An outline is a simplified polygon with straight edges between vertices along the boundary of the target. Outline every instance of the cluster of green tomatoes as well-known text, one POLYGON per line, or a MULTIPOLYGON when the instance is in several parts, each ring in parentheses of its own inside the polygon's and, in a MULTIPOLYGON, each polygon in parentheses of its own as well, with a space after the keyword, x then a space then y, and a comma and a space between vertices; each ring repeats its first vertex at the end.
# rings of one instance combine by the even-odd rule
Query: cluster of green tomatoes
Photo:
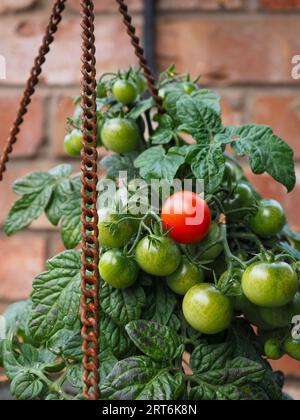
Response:
MULTIPOLYGON (((108 150, 117 153, 128 153, 137 150, 141 139, 141 134, 145 129, 144 121, 141 117, 137 122, 131 119, 125 118, 121 115, 104 121, 100 110, 97 114, 97 147, 105 146, 108 150)), ((123 107, 132 104, 141 96, 145 93, 147 86, 146 80, 138 70, 131 69, 126 72, 121 72, 115 75, 111 73, 103 76, 109 76, 109 81, 100 81, 97 86, 97 100, 101 108, 104 99, 111 104, 119 105, 120 112, 123 107)), ((66 153, 71 157, 79 157, 82 149, 81 114, 81 108, 79 104, 77 110, 72 120, 73 128, 66 136, 64 142, 64 148, 66 153)))

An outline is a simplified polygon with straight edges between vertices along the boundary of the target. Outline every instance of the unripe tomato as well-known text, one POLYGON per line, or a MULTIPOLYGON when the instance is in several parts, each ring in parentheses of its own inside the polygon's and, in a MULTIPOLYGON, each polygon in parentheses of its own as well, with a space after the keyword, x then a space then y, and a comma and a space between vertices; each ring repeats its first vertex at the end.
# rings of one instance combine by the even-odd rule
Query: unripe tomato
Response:
POLYGON ((285 340, 284 345, 284 349, 287 354, 294 359, 300 361, 300 341, 295 340, 292 336, 290 336, 285 340))
POLYGON ((230 221, 235 221, 235 220, 239 221, 243 219, 247 215, 249 211, 248 209, 253 207, 256 202, 254 194, 252 189, 250 185, 246 182, 240 181, 237 185, 233 193, 233 195, 225 200, 223 205, 227 216, 230 221))
POLYGON ((97 84, 97 98, 102 99, 106 97, 107 95, 107 89, 105 83, 102 82, 97 84))
POLYGON ((100 275, 103 280, 110 285, 115 288, 123 289, 131 287, 136 282, 138 275, 139 270, 137 265, 135 261, 132 257, 128 257, 119 250, 114 249, 107 252, 101 257, 99 265, 99 269, 100 275))
POLYGON ((181 264, 177 270, 171 276, 167 277, 167 283, 171 290, 180 295, 185 295, 188 291, 191 288, 197 284, 204 282, 204 273, 202 269, 197 267, 193 264, 185 257, 183 257, 181 264))
POLYGON ((291 302, 297 291, 299 282, 296 273, 290 265, 284 262, 271 263, 257 262, 248 267, 243 276, 242 283, 243 292, 251 302, 258 306, 269 308, 274 308, 281 307, 291 302))
POLYGON ((119 154, 128 153, 136 150, 139 144, 140 139, 141 135, 138 125, 133 121, 128 119, 120 118, 115 118, 105 122, 102 128, 101 133, 101 137, 103 144, 107 149, 119 154))
POLYGON ((264 352, 267 358, 273 360, 278 360, 283 356, 284 352, 282 348, 280 340, 274 338, 270 338, 272 339, 267 340, 264 347, 264 352))
POLYGON ((137 98, 138 94, 138 90, 136 84, 129 80, 125 80, 121 79, 114 84, 112 92, 117 101, 125 105, 127 105, 133 103, 137 98))
POLYGON ((286 217, 283 209, 281 205, 277 201, 273 200, 262 200, 259 205, 258 211, 250 220, 249 225, 253 232, 262 237, 269 237, 274 236, 281 232, 286 223, 286 217))
POLYGON ((125 219, 120 221, 120 216, 112 213, 111 209, 104 209, 99 212, 99 241, 101 245, 106 247, 113 248, 121 248, 125 246, 136 232, 136 225, 130 220, 125 219))
POLYGON ((204 283, 195 286, 188 291, 183 301, 183 312, 186 320, 195 330, 204 334, 212 335, 217 334, 225 330, 229 327, 233 317, 233 309, 229 298, 225 296, 213 285, 204 283))
POLYGON ((213 244, 219 240, 220 240, 221 233, 220 231, 220 227, 217 223, 213 222, 210 227, 210 229, 207 236, 202 240, 197 245, 198 252, 203 251, 200 256, 200 260, 205 261, 215 260, 216 258, 220 256, 223 251, 223 244, 221 243, 216 244, 212 246, 212 244, 213 244))
POLYGON ((164 203, 162 210, 161 217, 165 230, 170 232, 170 236, 176 241, 183 244, 194 244, 202 240, 208 234, 211 222, 211 212, 206 202, 198 195, 189 191, 182 191, 174 194, 164 203))
POLYGON ((144 94, 147 88, 147 82, 145 78, 142 74, 137 74, 135 78, 135 81, 137 88, 139 94, 142 95, 144 94))
POLYGON ((138 244, 136 250, 136 260, 141 269, 147 273, 155 276, 164 277, 172 275, 178 268, 181 263, 182 257, 179 249, 176 243, 170 237, 159 237, 154 235, 152 236, 148 236, 142 239, 138 244))
POLYGON ((67 134, 64 140, 64 147, 65 151, 69 156, 74 157, 79 157, 81 153, 82 147, 83 149, 82 140, 82 133, 80 130, 74 129, 71 133, 67 134))

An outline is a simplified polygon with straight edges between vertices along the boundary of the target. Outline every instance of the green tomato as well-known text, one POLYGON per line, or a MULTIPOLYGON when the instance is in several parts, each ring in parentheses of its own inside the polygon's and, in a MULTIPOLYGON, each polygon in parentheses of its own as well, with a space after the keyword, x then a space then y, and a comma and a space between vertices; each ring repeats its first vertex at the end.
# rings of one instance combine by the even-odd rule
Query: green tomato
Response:
POLYGON ((190 289, 185 296, 183 302, 183 311, 185 318, 189 325, 197 331, 205 334, 212 335, 217 334, 225 330, 230 326, 233 316, 233 309, 229 298, 225 296, 213 285, 204 283, 195 286, 190 289))
POLYGON ((154 276, 165 277, 172 275, 180 266, 182 258, 180 251, 175 241, 168 237, 160 237, 152 235, 144 238, 138 243, 136 250, 136 260, 141 269, 145 272, 154 276))
POLYGON ((112 91, 114 96, 117 101, 125 105, 127 105, 133 103, 137 99, 138 93, 138 89, 136 85, 136 84, 129 80, 125 80, 121 79, 114 83, 113 89, 112 91))
POLYGON ((65 137, 64 142, 64 147, 65 151, 69 156, 74 157, 79 157, 81 153, 82 147, 83 149, 82 140, 82 132, 79 130, 75 129, 65 137))
POLYGON ((285 340, 284 345, 284 350, 289 356, 298 361, 300 361, 300 341, 295 340, 292 336, 290 336, 285 340))
POLYGON ((121 215, 113 214, 110 209, 104 209, 99 212, 99 241, 102 246, 112 248, 121 248, 125 246, 130 240, 136 232, 137 228, 136 224, 129 220, 125 219, 119 222, 121 215))
POLYGON ((107 97, 107 89, 105 83, 101 82, 97 84, 97 98, 102 99, 107 97))
POLYGON ((273 360, 278 360, 282 357, 284 353, 282 348, 280 340, 274 338, 270 338, 272 339, 267 340, 264 346, 264 352, 267 358, 273 360))
POLYGON ((293 316, 292 313, 292 306, 293 305, 289 304, 279 308, 260 308, 259 311, 260 315, 264 322, 265 322, 274 328, 283 328, 288 326, 291 322, 293 316))
POLYGON ((284 262, 269 263, 261 262, 252 264, 248 267, 243 276, 242 283, 242 288, 245 295, 251 302, 258 306, 269 308, 274 308, 281 307, 289 303, 294 297, 297 291, 299 283, 297 274, 290 265, 284 262))
POLYGON ((237 174, 236 167, 231 161, 227 161, 225 165, 225 170, 223 180, 225 182, 231 183, 237 182, 237 174))
POLYGON ((202 269, 200 269, 193 264, 185 257, 183 257, 181 264, 177 270, 171 276, 167 277, 167 283, 170 289, 176 293, 180 295, 185 295, 188 291, 191 288, 197 284, 204 282, 204 273, 202 269))
POLYGON ((223 247, 222 243, 219 243, 212 246, 212 244, 213 244, 219 240, 220 240, 221 233, 220 231, 220 227, 218 223, 213 222, 210 227, 209 233, 208 234, 197 246, 198 252, 203 251, 200 256, 200 260, 205 261, 215 260, 215 259, 221 255, 223 251, 223 247))
POLYGON ((140 73, 135 76, 135 81, 139 95, 143 95, 147 89, 147 82, 145 78, 142 74, 141 75, 140 73))
POLYGON ((268 237, 275 236, 281 232, 286 223, 286 217, 283 209, 281 205, 277 201, 273 200, 262 200, 259 205, 258 211, 250 220, 249 225, 253 232, 259 236, 264 237, 268 237))
POLYGON ((139 269, 134 259, 125 255, 124 253, 116 249, 114 249, 107 252, 102 256, 100 260, 99 267, 100 276, 106 283, 110 284, 113 288, 123 289, 131 287, 137 281, 139 269))
POLYGON ((120 154, 128 153, 137 150, 141 136, 141 134, 138 125, 134 121, 127 119, 119 118, 115 118, 105 122, 102 128, 101 135, 102 140, 103 144, 107 149, 120 154))
POLYGON ((252 208, 256 203, 255 197, 252 188, 247 182, 239 181, 233 193, 233 195, 225 200, 223 205, 224 205, 225 212, 229 219, 230 220, 241 220, 248 214, 249 210, 242 210, 247 208, 252 208))

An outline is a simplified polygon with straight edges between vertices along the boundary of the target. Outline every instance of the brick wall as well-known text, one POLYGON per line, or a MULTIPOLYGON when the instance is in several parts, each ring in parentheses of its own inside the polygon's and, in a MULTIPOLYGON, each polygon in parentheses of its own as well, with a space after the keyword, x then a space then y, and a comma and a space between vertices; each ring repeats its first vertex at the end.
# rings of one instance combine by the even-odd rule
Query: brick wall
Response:
MULTIPOLYGON (((224 119, 226 123, 253 122, 272 125, 276 132, 293 145, 299 164, 298 171, 300 175, 300 82, 291 78, 292 56, 300 54, 300 0, 157 0, 159 5, 157 48, 157 62, 160 70, 174 62, 180 71, 189 71, 194 75, 202 74, 202 84, 219 89, 223 96, 224 119)), ((71 112, 72 107, 69 97, 79 93, 80 67, 80 33, 78 0, 69 0, 69 4, 52 50, 45 66, 41 85, 25 123, 4 183, 0 187, 0 225, 4 220, 7 212, 15 197, 10 188, 12 181, 30 171, 50 168, 66 159, 63 152, 62 143, 65 131, 65 119, 71 112)), ((44 0, 0 0, 0 54, 7 60, 7 81, 0 81, 0 148, 5 143, 11 123, 15 115, 22 88, 27 77, 43 33, 52 1, 44 0)), ((46 258, 53 256, 62 247, 57 234, 44 218, 35 223, 30 230, 9 239, 0 234, 0 314, 9 302, 27 297, 31 287, 32 278, 43 269, 46 258)), ((97 58, 99 72, 126 66, 137 63, 116 10, 115 0, 95 0, 97 15, 96 33, 98 44, 97 58)), ((295 192, 287 196, 284 190, 266 176, 256 177, 252 175, 253 181, 265 196, 277 198, 285 205, 292 226, 300 230, 300 180, 295 192)), ((142 23, 142 0, 129 0, 130 5, 135 15, 135 21, 140 31, 142 23)))

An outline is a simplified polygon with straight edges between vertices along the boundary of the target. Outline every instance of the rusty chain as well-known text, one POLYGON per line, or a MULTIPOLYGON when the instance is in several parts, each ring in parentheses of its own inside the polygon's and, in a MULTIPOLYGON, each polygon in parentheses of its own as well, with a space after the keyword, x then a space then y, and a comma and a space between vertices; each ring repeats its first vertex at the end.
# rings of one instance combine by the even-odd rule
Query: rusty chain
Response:
POLYGON ((123 17, 123 21, 127 30, 127 32, 131 40, 131 44, 134 46, 135 53, 138 58, 140 67, 141 67, 144 73, 151 95, 154 99, 160 113, 163 114, 165 111, 163 107, 163 99, 159 96, 159 92, 157 88, 155 83, 155 79, 145 57, 144 50, 141 46, 139 37, 136 34, 136 29, 132 23, 132 18, 129 12, 128 6, 124 0, 116 0, 119 6, 119 11, 123 17))
POLYGON ((97 161, 98 157, 97 150, 96 127, 97 123, 96 112, 96 69, 94 23, 94 5, 92 0, 81 0, 82 18, 82 108, 83 112, 82 117, 83 148, 82 153, 82 218, 82 285, 81 314, 83 343, 84 397, 89 400, 97 400, 101 397, 99 388, 100 378, 99 370, 100 364, 100 320, 99 271, 98 267, 99 258, 98 224, 97 201, 97 185, 98 181, 97 168, 97 161))
POLYGON ((34 64, 23 95, 15 122, 12 128, 7 142, 2 153, 0 161, 0 180, 1 182, 9 159, 9 155, 12 153, 14 144, 17 142, 18 135, 26 113, 28 112, 28 108, 30 104, 41 74, 42 72, 42 65, 45 63, 47 54, 50 50, 50 46, 54 40, 54 34, 57 32, 58 26, 62 18, 62 13, 65 8, 66 0, 56 0, 54 4, 49 22, 47 26, 43 41, 38 54, 34 62, 34 64))

